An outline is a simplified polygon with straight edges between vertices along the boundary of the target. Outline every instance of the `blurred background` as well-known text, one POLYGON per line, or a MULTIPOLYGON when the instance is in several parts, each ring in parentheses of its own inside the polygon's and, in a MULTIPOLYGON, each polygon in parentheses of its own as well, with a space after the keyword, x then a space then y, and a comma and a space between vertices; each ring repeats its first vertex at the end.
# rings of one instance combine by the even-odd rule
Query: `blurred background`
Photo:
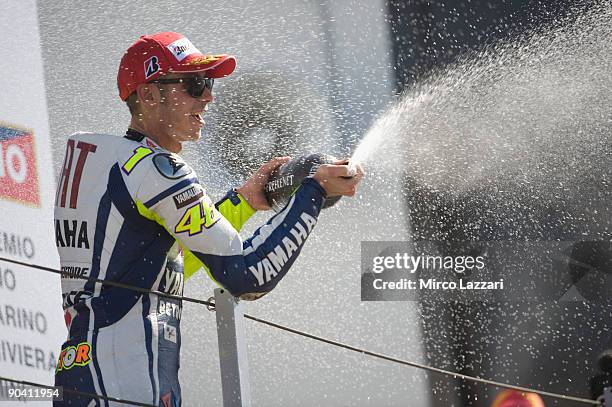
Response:
MULTIPOLYGON (((608 3, 549 0, 459 1, 259 1, 199 2, 39 1, 37 5, 55 174, 59 172, 66 137, 77 130, 122 135, 129 121, 128 109, 118 98, 115 73, 124 50, 142 34, 174 30, 187 36, 202 52, 235 54, 239 66, 232 76, 217 82, 202 141, 184 150, 210 195, 218 198, 272 156, 320 151, 347 157, 379 119, 418 95, 430 95, 430 102, 396 112, 400 125, 408 114, 413 122, 381 132, 380 150, 367 163, 370 174, 358 196, 326 211, 297 264, 272 294, 246 307, 248 313, 375 351, 463 373, 540 389, 588 397, 597 355, 611 345, 612 312, 608 291, 556 301, 451 302, 440 296, 408 302, 361 301, 360 241, 376 240, 517 241, 565 241, 569 250, 554 278, 578 281, 590 272, 610 273, 610 130, 612 124, 608 3), (479 178, 467 184, 453 178, 465 180, 466 168, 478 170, 479 178), (439 90, 449 84, 457 88, 451 96, 439 90), (470 150, 477 138, 482 148, 470 150)), ((247 329, 254 406, 489 406, 499 389, 377 361, 249 323, 247 329)), ((222 405, 214 314, 188 303, 183 314, 182 386, 185 405, 222 405)), ((202 274, 187 281, 185 295, 208 299, 214 286, 202 274)), ((523 265, 526 276, 538 270, 538 258, 530 257, 523 265)), ((246 235, 270 216, 260 213, 250 223, 246 235)), ((572 406, 570 402, 545 401, 547 405, 572 406)))

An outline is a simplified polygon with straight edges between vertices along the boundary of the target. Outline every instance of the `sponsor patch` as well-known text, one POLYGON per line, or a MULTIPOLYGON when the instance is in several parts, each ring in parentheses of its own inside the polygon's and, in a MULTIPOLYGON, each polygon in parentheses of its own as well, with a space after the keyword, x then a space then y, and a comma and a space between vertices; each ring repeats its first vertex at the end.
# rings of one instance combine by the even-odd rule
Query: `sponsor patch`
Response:
POLYGON ((173 198, 176 208, 179 209, 189 205, 198 201, 202 197, 204 193, 202 189, 199 185, 195 185, 173 196, 173 198))
MULTIPOLYGON (((173 302, 161 300, 160 299, 158 309, 158 316, 167 320, 168 319, 163 317, 167 317, 174 318, 180 321, 182 313, 182 309, 181 305, 173 302)), ((177 295, 182 295, 182 291, 181 294, 177 295)))
POLYGON ((56 370, 56 372, 63 370, 68 370, 75 366, 84 366, 88 364, 91 360, 91 345, 87 342, 83 342, 75 346, 70 346, 63 349, 60 354, 59 359, 56 370))
POLYGON ((160 71, 160 69, 159 60, 157 56, 152 56, 152 57, 148 59, 144 62, 145 78, 146 79, 148 79, 156 73, 160 71))
POLYGON ((159 153, 153 157, 153 163, 160 174, 166 178, 174 180, 181 178, 192 173, 192 169, 183 161, 178 156, 167 153, 159 153))
POLYGON ((39 188, 33 131, 19 129, 0 124, 0 199, 3 198, 36 205, 40 204, 39 188))
POLYGON ((80 302, 93 296, 93 293, 86 291, 70 291, 62 294, 63 302, 63 308, 71 307, 80 302))
POLYGON ((171 52, 179 63, 183 60, 188 56, 195 53, 201 53, 187 38, 182 38, 175 41, 167 46, 167 47, 171 52))
POLYGON ((71 279, 85 279, 89 277, 90 271, 90 267, 87 267, 71 265, 69 266, 62 266, 61 268, 62 274, 62 278, 71 279))
POLYGON ((177 343, 177 331, 175 327, 171 325, 167 324, 164 327, 164 339, 165 339, 174 343, 177 343))

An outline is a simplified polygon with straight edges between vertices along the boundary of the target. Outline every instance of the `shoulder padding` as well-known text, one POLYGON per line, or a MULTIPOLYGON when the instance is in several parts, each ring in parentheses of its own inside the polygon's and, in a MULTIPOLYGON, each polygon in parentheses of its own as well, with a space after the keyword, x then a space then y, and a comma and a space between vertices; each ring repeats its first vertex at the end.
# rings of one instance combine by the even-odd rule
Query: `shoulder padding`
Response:
POLYGON ((169 153, 156 153, 152 159, 153 163, 157 171, 164 177, 173 180, 179 179, 192 173, 193 171, 190 166, 186 163, 177 155, 169 153))

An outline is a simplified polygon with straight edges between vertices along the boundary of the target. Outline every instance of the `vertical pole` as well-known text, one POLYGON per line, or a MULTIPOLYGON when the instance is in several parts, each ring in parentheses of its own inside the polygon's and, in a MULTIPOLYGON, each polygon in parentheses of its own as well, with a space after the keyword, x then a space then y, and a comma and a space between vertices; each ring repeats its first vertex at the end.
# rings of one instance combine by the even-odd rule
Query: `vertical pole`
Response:
POLYGON ((220 364, 223 400, 223 407, 251 407, 246 340, 244 325, 243 309, 242 304, 225 289, 218 288, 214 290, 220 364))

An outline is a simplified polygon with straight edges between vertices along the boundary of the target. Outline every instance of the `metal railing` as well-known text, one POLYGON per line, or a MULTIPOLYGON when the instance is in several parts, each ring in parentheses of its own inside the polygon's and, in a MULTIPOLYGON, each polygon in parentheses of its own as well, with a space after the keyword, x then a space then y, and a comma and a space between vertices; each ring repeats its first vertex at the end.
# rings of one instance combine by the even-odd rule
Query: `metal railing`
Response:
MULTIPOLYGON (((223 288, 214 289, 214 302, 190 297, 176 295, 115 282, 71 275, 71 278, 78 278, 116 287, 204 305, 210 310, 216 312, 221 380, 224 407, 251 407, 246 339, 244 320, 246 319, 266 325, 273 328, 328 344, 333 346, 390 362, 464 380, 527 393, 533 393, 550 398, 583 404, 612 407, 612 387, 605 387, 603 395, 596 400, 561 394, 504 383, 438 368, 424 364, 400 359, 387 355, 371 351, 272 322, 262 318, 244 314, 244 304, 223 288)), ((131 405, 144 406, 154 406, 146 403, 119 399, 92 393, 81 392, 64 388, 63 392, 131 405)), ((67 273, 51 268, 0 257, 1 261, 61 275, 67 273)), ((1 377, 0 380, 37 387, 48 388, 53 386, 1 377)))

